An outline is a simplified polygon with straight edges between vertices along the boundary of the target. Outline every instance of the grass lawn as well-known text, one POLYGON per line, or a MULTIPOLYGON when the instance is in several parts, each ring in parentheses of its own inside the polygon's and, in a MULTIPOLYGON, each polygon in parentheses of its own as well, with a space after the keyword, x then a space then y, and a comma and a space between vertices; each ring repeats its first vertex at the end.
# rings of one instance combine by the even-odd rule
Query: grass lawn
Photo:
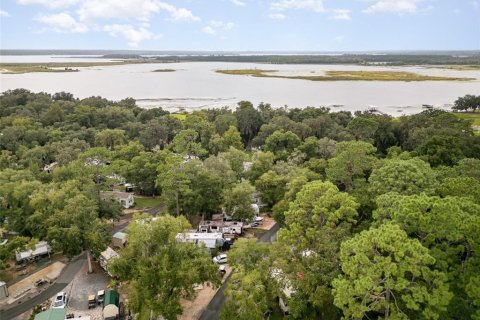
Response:
POLYGON ((456 113, 452 113, 459 118, 464 119, 472 120, 474 126, 480 126, 480 112, 454 112, 456 113))
POLYGON ((181 121, 184 121, 186 118, 186 114, 182 114, 174 113, 172 114, 170 114, 170 116, 177 119, 181 121))
POLYGON ((480 112, 454 112, 453 114, 457 117, 462 119, 471 120, 473 129, 474 130, 476 135, 480 135, 480 112))
POLYGON ((161 205, 162 203, 160 197, 154 197, 156 198, 148 197, 135 197, 135 207, 138 208, 148 208, 157 207, 161 205))

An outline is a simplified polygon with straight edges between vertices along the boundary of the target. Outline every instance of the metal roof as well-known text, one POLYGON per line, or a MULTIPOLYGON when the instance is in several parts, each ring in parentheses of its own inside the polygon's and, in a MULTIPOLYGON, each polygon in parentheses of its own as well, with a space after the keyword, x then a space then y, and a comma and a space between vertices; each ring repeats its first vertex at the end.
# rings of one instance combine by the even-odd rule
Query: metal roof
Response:
POLYGON ((65 308, 60 308, 58 309, 50 309, 46 311, 37 314, 34 319, 37 320, 65 320, 66 315, 67 313, 67 309, 65 308))

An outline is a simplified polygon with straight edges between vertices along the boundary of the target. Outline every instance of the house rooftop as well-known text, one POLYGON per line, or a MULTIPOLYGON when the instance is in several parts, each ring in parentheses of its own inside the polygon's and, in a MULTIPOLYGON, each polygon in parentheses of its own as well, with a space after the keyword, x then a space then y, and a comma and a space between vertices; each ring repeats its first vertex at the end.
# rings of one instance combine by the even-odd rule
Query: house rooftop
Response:
POLYGON ((108 248, 104 251, 99 254, 104 258, 104 259, 108 261, 109 260, 113 258, 115 258, 119 256, 119 255, 116 251, 109 247, 106 247, 108 248))
POLYGON ((101 195, 103 199, 110 198, 116 198, 124 200, 128 199, 133 195, 130 193, 118 191, 103 191, 102 190, 101 195))

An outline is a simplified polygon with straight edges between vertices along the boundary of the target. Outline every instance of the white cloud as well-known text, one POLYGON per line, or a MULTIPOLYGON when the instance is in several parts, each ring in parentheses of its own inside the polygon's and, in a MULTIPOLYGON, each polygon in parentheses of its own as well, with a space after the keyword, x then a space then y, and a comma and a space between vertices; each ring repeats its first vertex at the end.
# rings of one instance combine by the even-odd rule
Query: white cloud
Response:
POLYGON ((71 6, 80 1, 78 0, 17 0, 18 3, 23 5, 27 5, 34 4, 41 5, 47 7, 51 9, 63 8, 71 6))
POLYGON ((245 4, 245 2, 238 0, 231 0, 229 1, 236 5, 240 6, 244 6, 245 4))
POLYGON ((216 32, 214 28, 210 26, 206 26, 202 28, 202 31, 205 33, 213 35, 217 33, 216 32))
POLYGON ((284 14, 280 13, 271 13, 267 16, 271 19, 275 19, 279 20, 284 19, 287 17, 284 14))
POLYGON ((162 10, 170 14, 171 20, 180 21, 194 21, 201 20, 197 17, 189 10, 184 8, 178 8, 168 3, 156 1, 157 0, 86 0, 81 3, 78 13, 82 21, 93 21, 96 19, 131 19, 141 21, 149 21, 152 15, 162 11, 162 10))
POLYGON ((151 15, 160 11, 160 8, 156 1, 152 0, 86 0, 82 2, 78 11, 79 16, 82 21, 93 21, 96 19, 134 19, 142 21, 148 21, 151 15))
POLYGON ((344 35, 340 35, 335 37, 335 41, 340 42, 342 42, 345 38, 345 36, 344 35))
POLYGON ((88 27, 85 25, 75 20, 70 14, 64 12, 62 13, 47 15, 42 15, 38 16, 35 20, 43 24, 52 29, 56 32, 63 33, 79 33, 88 31, 88 27))
POLYGON ((331 17, 332 19, 343 20, 351 20, 350 14, 350 10, 346 9, 335 9, 333 10, 333 14, 331 17))
POLYGON ((220 31, 228 31, 234 28, 235 24, 232 22, 226 22, 218 20, 211 20, 207 23, 208 24, 201 29, 205 33, 213 35, 218 33, 220 31))
POLYGON ((139 43, 145 40, 149 40, 154 38, 154 34, 146 29, 141 27, 137 29, 131 25, 125 24, 114 24, 112 25, 108 25, 104 26, 103 30, 111 35, 115 37, 122 36, 128 41, 128 45, 132 47, 137 47, 139 43))
POLYGON ((284 11, 290 9, 306 9, 311 10, 317 12, 324 12, 325 10, 322 0, 279 0, 281 1, 276 1, 271 4, 271 9, 278 11, 284 11))
POLYGON ((398 13, 406 13, 413 14, 417 13, 420 9, 419 8, 419 4, 425 0, 378 0, 372 5, 367 8, 363 12, 370 14, 381 13, 385 12, 398 13))
POLYGON ((0 17, 9 17, 10 15, 9 13, 3 10, 0 10, 0 17))
POLYGON ((171 15, 171 19, 177 21, 198 21, 201 19, 193 14, 190 10, 183 8, 178 8, 170 4, 162 2, 159 2, 158 4, 160 8, 170 13, 171 15))

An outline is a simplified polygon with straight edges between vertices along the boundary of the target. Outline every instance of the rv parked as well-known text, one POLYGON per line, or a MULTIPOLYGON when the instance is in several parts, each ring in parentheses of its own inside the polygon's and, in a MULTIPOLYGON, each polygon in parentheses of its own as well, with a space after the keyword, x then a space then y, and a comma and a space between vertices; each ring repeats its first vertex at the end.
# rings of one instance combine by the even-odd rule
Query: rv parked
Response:
POLYGON ((49 256, 51 252, 51 248, 47 242, 43 241, 41 241, 36 244, 34 248, 19 252, 16 252, 16 258, 17 264, 20 264, 24 262, 39 259, 43 257, 49 256))
POLYGON ((186 233, 178 233, 176 237, 176 241, 183 243, 194 243, 198 245, 204 244, 208 249, 217 249, 221 248, 224 244, 224 239, 222 233, 204 233, 188 232, 186 233))

